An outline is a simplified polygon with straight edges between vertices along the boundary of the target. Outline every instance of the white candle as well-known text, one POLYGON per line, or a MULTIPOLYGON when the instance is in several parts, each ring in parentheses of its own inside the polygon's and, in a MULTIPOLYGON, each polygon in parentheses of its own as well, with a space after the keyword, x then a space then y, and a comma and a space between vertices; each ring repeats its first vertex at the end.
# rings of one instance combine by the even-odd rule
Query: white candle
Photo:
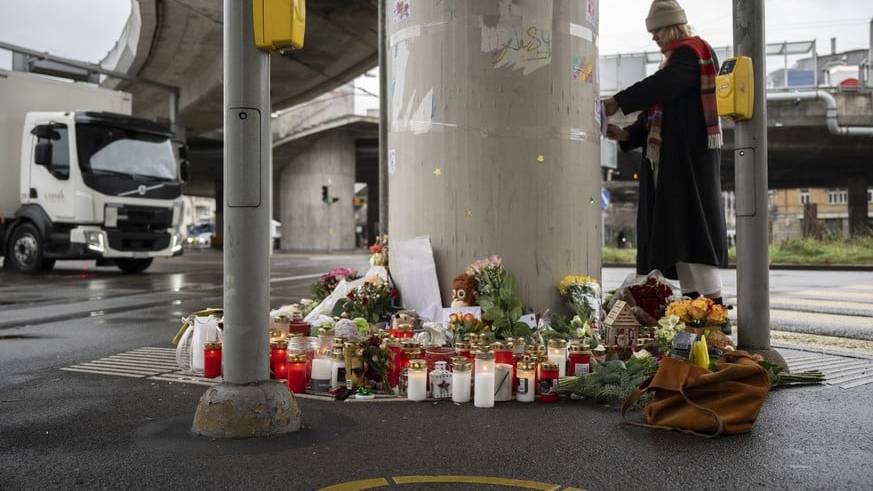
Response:
POLYGON ((512 390, 513 368, 511 364, 495 364, 495 401, 500 402, 512 401, 512 390))
POLYGON ((519 402, 533 402, 535 399, 535 388, 536 366, 534 363, 527 362, 523 362, 519 364, 517 372, 518 382, 516 398, 519 402))
POLYGON ((468 367, 468 369, 460 371, 456 369, 456 370, 452 372, 452 401, 458 403, 465 403, 470 401, 471 383, 471 373, 468 367))
POLYGON ((413 401, 424 401, 427 396, 427 385, 426 381, 427 375, 426 363, 422 360, 410 360, 409 365, 408 376, 407 399, 413 401))
POLYGON ((476 355, 475 368, 474 399, 474 403, 475 407, 486 408, 494 407, 495 370, 494 361, 494 354, 491 352, 481 352, 476 355))
POLYGON ((564 377, 566 374, 566 368, 567 356, 566 341, 558 339, 551 339, 548 344, 548 360, 558 365, 559 377, 564 377))
POLYGON ((331 360, 324 358, 316 358, 312 360, 312 369, 311 373, 312 383, 312 390, 315 392, 326 392, 330 389, 331 369, 331 360))
POLYGON ((330 386, 334 387, 341 383, 345 383, 346 376, 345 375, 345 367, 344 358, 335 356, 331 363, 330 386))

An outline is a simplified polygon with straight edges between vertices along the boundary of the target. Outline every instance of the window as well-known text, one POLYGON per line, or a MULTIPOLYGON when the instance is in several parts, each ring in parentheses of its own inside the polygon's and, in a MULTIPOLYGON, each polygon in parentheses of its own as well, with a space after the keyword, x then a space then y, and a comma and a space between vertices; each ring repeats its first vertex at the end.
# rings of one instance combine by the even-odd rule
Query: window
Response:
POLYGON ((800 190, 800 202, 803 206, 810 203, 810 198, 809 189, 807 188, 803 188, 801 189, 800 190))
POLYGON ((848 194, 847 190, 843 189, 828 189, 828 204, 848 204, 848 194))
MULTIPOLYGON (((33 135, 37 135, 36 147, 48 143, 51 149, 50 160, 50 165, 45 165, 46 170, 53 175, 56 179, 63 180, 69 179, 70 170, 69 147, 68 129, 66 125, 54 123, 39 126, 32 131, 33 135)), ((36 159, 36 151, 34 156, 36 159)))

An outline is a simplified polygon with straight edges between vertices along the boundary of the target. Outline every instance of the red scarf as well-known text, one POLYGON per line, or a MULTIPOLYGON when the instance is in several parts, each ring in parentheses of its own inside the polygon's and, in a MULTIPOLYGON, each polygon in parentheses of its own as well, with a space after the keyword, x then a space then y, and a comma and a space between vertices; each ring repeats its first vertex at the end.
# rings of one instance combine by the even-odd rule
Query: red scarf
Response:
MULTIPOLYGON (((717 74, 717 68, 713 59, 712 50, 708 44, 700 38, 696 36, 675 41, 662 50, 665 56, 661 69, 669 64, 673 53, 680 47, 690 47, 699 60, 701 99, 707 131, 709 149, 718 149, 722 147, 723 139, 715 96, 715 78, 717 74)), ((658 104, 648 109, 649 132, 647 146, 647 158, 654 164, 658 163, 660 156, 662 115, 663 115, 663 104, 658 104)))

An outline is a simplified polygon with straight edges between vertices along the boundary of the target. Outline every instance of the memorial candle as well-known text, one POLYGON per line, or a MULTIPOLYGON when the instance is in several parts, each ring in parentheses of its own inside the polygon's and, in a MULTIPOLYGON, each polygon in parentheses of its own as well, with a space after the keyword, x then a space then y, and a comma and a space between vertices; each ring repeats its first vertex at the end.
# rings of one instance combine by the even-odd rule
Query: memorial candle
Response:
POLYGON ((215 378, 221 375, 222 347, 221 343, 214 342, 204 344, 204 378, 215 378))
POLYGON ((424 401, 427 397, 427 366, 425 361, 420 359, 409 360, 408 371, 408 377, 407 398, 412 401, 424 401))
POLYGON ((557 365, 550 361, 541 364, 540 387, 540 398, 541 402, 552 403, 558 402, 559 398, 557 390, 558 386, 559 370, 557 365))
POLYGON ((577 375, 582 375, 590 372, 591 352, 586 350, 579 345, 571 345, 570 349, 569 364, 567 373, 572 376, 577 375))
POLYGON ((456 403, 465 403, 470 401, 471 383, 471 365, 469 361, 466 357, 457 357, 452 359, 452 400, 456 403))
POLYGON ((474 401, 475 407, 484 408, 490 408, 494 406, 495 371, 494 354, 491 352, 477 352, 475 366, 474 401))
POLYGON ((312 391, 318 393, 325 393, 330 389, 332 360, 328 358, 315 358, 312 362, 312 370, 311 374, 312 378, 312 391))
POLYGON ((560 377, 566 376, 566 368, 567 356, 566 341, 562 339, 550 339, 548 345, 548 360, 558 366, 559 376, 560 377))
POLYGON ((306 370, 307 358, 305 354, 292 354, 288 356, 287 363, 287 377, 288 387, 291 392, 297 394, 305 392, 307 383, 306 374, 306 370))
POLYGON ((517 373, 518 379, 516 395, 516 399, 520 402, 533 402, 535 399, 536 367, 536 363, 529 360, 525 360, 518 363, 518 368, 517 373))
POLYGON ((285 341, 275 341, 271 343, 271 359, 270 364, 271 378, 276 379, 286 379, 287 375, 287 351, 288 343, 285 341))

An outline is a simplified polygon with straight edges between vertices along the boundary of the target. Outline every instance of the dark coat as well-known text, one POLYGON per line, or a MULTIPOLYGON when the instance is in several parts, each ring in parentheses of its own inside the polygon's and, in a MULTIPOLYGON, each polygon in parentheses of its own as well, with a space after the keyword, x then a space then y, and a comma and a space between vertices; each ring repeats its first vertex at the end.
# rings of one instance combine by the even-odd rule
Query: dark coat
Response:
POLYGON ((683 47, 676 49, 669 64, 654 74, 615 95, 615 99, 624 114, 642 111, 636 122, 625 129, 629 135, 628 141, 620 143, 623 152, 642 147, 644 152, 639 184, 639 204, 637 220, 637 273, 644 274, 659 268, 668 278, 677 279, 675 264, 679 262, 700 263, 726 268, 727 258, 727 240, 720 177, 720 150, 709 150, 700 90, 700 71, 697 57, 690 48, 683 47), (654 182, 654 172, 644 153, 648 134, 646 109, 659 103, 663 105, 660 158, 657 187, 654 182))

